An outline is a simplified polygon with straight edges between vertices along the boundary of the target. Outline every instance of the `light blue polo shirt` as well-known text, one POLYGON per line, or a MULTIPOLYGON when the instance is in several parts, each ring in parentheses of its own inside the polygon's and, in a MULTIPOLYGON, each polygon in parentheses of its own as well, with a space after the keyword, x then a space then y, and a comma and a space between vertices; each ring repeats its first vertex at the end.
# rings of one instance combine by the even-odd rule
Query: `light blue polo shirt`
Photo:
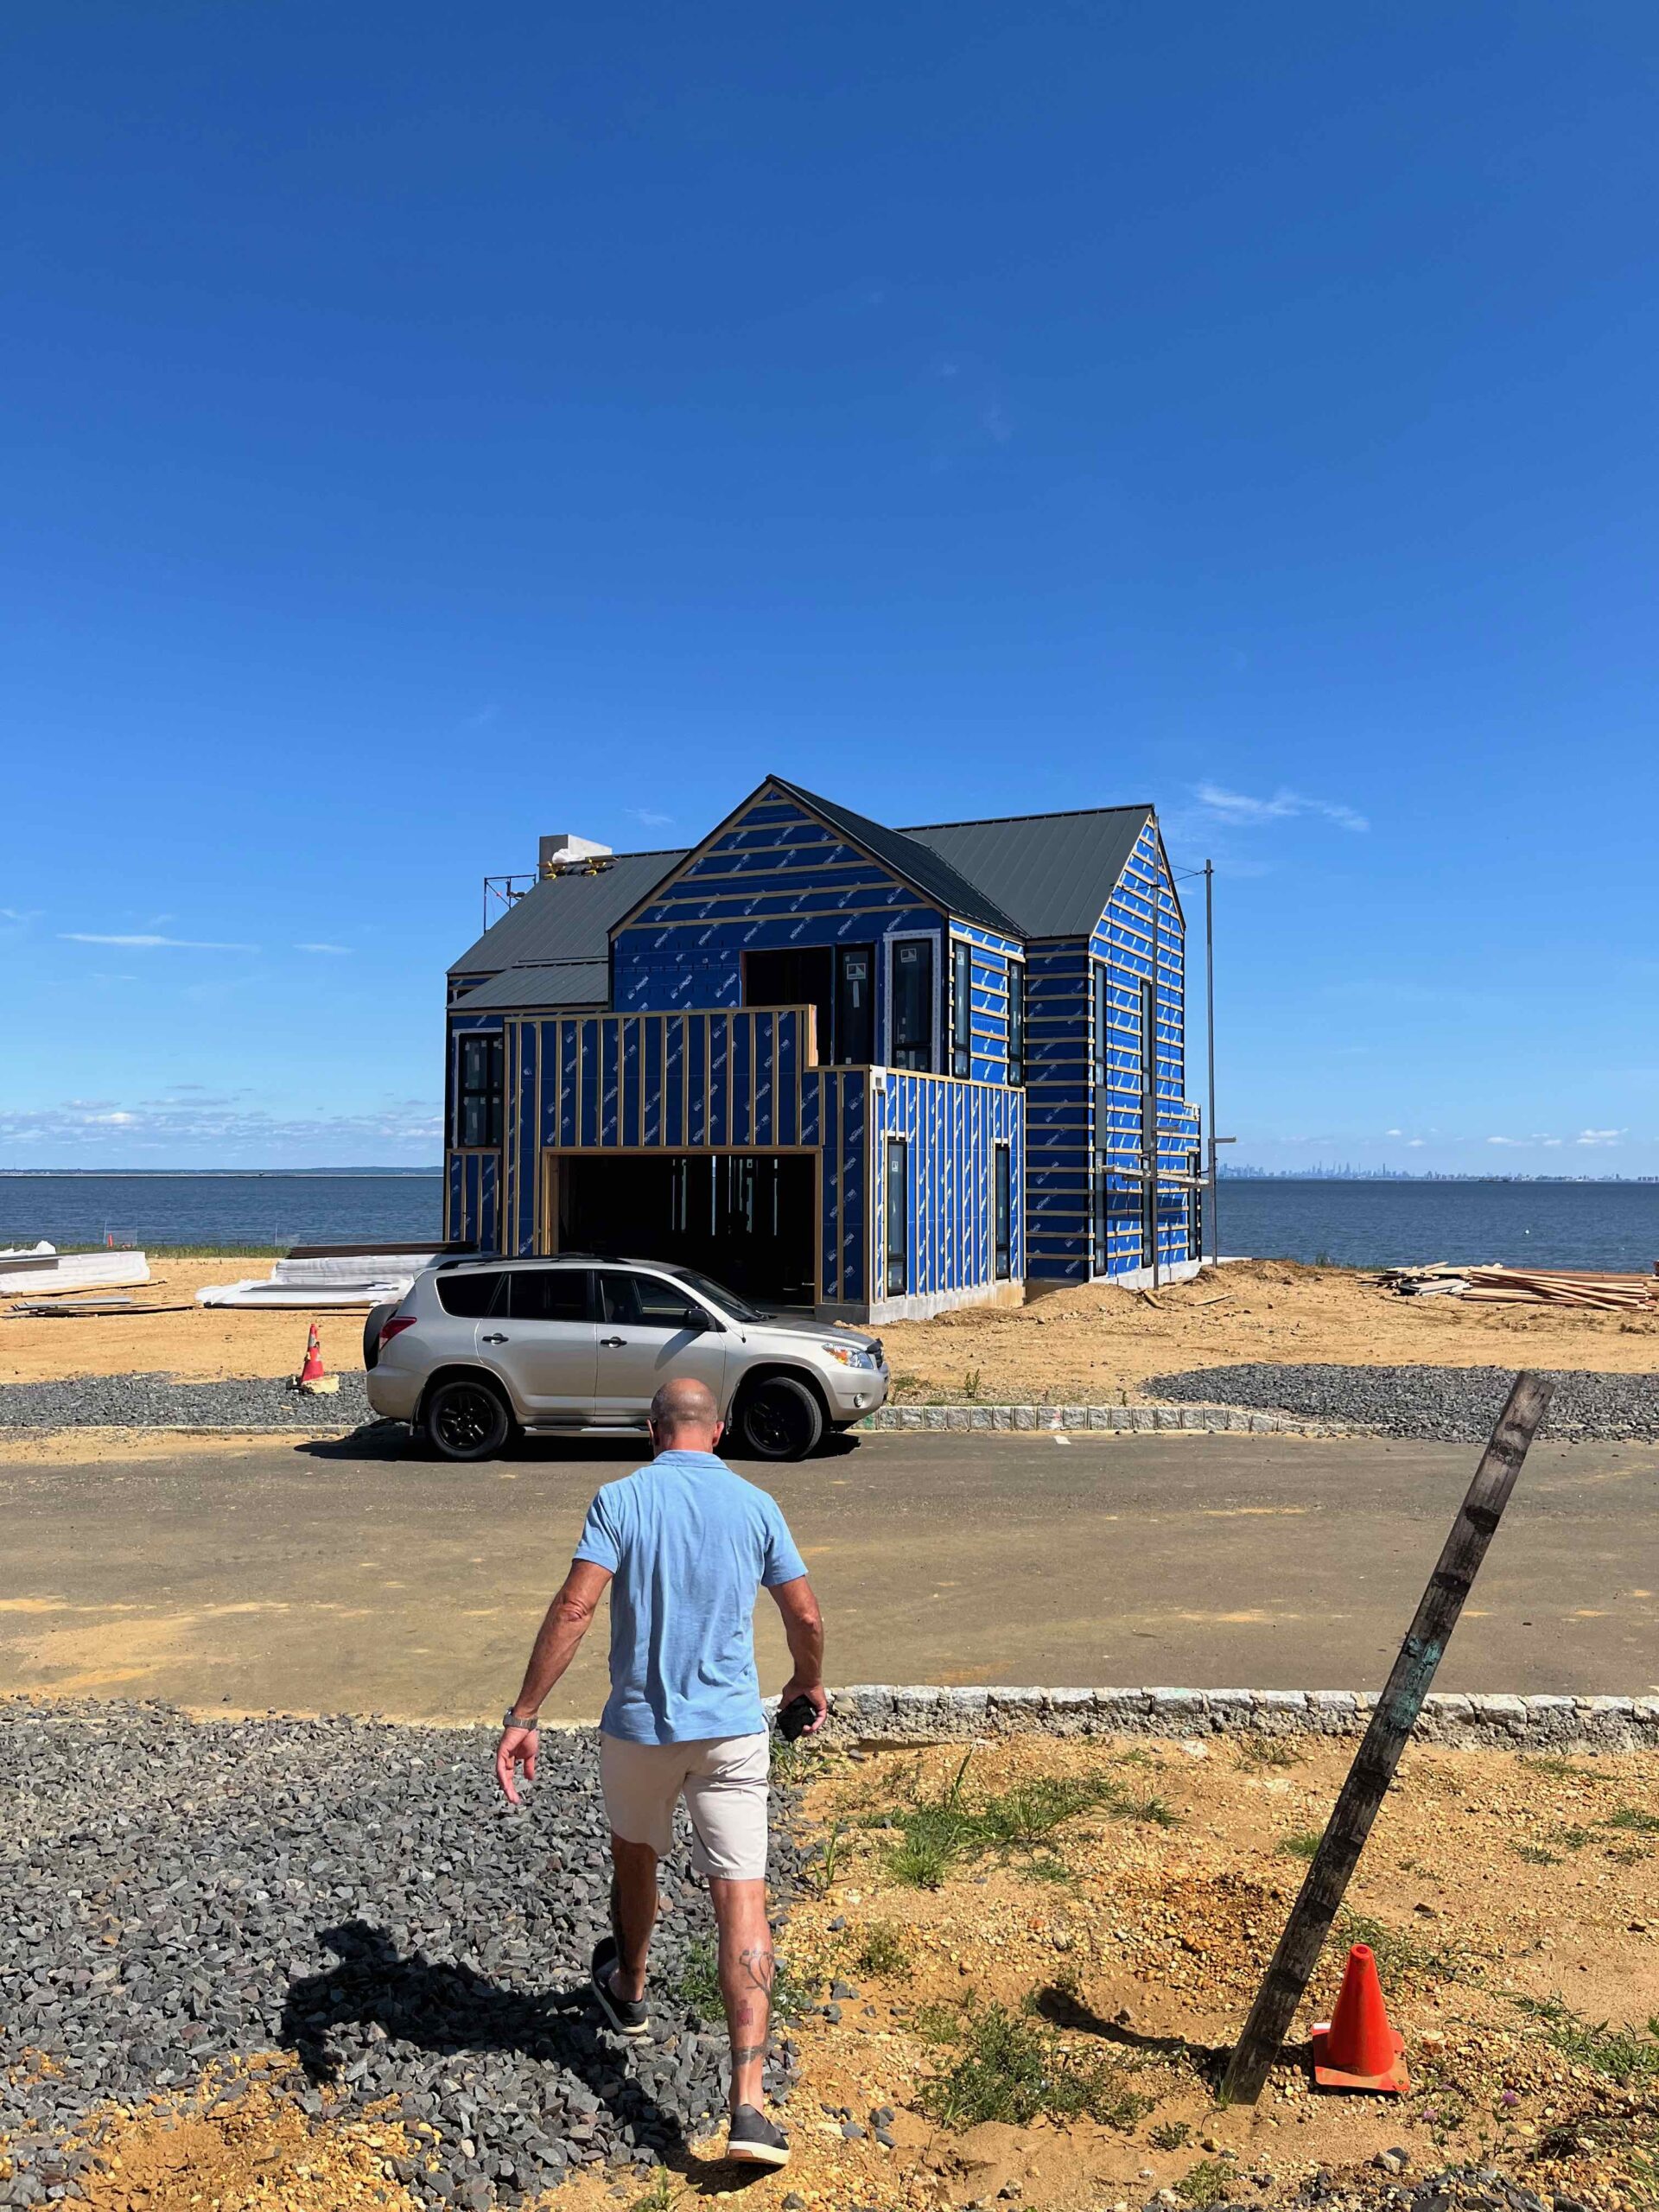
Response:
POLYGON ((628 1742, 662 1744, 754 1734, 765 1728, 753 1648, 753 1614, 757 1592, 803 1577, 806 1571, 778 1503, 708 1452, 673 1449, 596 1494, 574 1556, 611 1571, 611 1691, 600 1724, 603 1732, 628 1742))

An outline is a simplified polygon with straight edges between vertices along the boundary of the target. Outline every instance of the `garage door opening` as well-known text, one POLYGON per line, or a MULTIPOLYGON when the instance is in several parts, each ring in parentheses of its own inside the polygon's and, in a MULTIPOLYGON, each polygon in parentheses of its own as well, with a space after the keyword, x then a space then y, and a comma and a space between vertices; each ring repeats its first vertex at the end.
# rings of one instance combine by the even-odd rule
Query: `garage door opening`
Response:
POLYGON ((557 1249, 673 1261, 699 1269, 747 1297, 769 1305, 812 1306, 816 1301, 817 1155, 802 1153, 563 1154, 552 1163, 557 1249))

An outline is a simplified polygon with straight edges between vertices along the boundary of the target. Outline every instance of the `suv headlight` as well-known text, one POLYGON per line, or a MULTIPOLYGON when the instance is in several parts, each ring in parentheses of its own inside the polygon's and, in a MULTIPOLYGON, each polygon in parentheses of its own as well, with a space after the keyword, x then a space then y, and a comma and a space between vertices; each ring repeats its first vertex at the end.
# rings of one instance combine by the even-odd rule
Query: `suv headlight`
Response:
POLYGON ((841 1363, 849 1368, 862 1370, 874 1370, 877 1363, 874 1356, 868 1351, 840 1344, 825 1342, 820 1348, 841 1363))

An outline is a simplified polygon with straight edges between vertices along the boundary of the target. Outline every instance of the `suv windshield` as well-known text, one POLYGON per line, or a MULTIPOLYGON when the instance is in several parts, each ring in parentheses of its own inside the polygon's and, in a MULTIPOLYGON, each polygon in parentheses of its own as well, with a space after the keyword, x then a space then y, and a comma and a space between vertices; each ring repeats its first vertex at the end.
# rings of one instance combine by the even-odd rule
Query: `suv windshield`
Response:
POLYGON ((690 1268, 677 1268, 673 1271, 675 1277, 712 1302, 732 1319, 741 1321, 756 1322, 772 1318, 715 1280, 690 1268))

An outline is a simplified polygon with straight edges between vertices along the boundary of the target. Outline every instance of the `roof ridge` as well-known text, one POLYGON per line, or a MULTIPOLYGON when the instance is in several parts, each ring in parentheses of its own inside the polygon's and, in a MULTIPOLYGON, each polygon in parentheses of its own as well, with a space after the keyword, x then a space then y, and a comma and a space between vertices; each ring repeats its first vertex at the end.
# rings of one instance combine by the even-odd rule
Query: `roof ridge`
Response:
POLYGON ((1154 802, 1134 802, 1116 805, 1047 810, 1009 816, 978 817, 899 826, 898 834, 913 835, 924 830, 982 826, 997 823, 1081 818, 1086 815, 1136 812, 1156 813, 1154 802))
POLYGON ((964 918, 1018 940, 1024 935, 1019 926, 989 894, 951 862, 922 845, 918 849, 918 861, 903 865, 903 855, 882 855, 879 847, 867 833, 874 832, 876 837, 912 842, 908 833, 772 772, 765 779, 864 843, 882 865, 899 874, 907 874, 910 883, 931 902, 935 901, 964 918), (925 877, 941 868, 953 881, 929 882, 925 877), (977 905, 977 913, 962 902, 960 893, 966 892, 977 905), (925 874, 917 873, 918 861, 925 859, 928 865, 925 874))

